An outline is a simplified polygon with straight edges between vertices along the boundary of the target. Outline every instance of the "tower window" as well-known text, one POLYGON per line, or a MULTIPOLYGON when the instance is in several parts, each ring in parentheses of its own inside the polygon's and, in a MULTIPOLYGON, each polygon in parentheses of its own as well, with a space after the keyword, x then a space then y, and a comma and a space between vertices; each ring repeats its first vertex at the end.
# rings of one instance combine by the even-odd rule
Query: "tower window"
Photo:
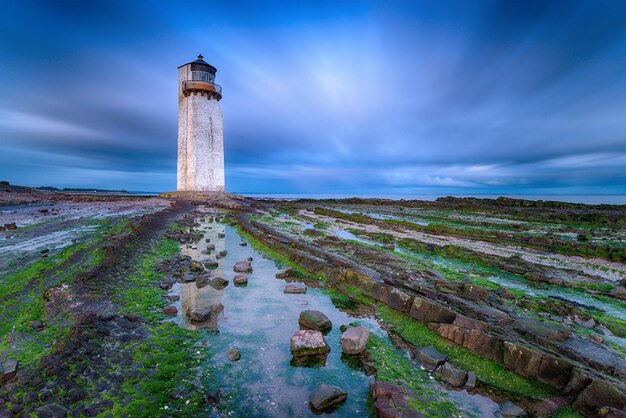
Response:
POLYGON ((215 82, 215 78, 214 75, 208 72, 202 71, 192 71, 192 81, 202 81, 206 82, 213 83, 215 82))

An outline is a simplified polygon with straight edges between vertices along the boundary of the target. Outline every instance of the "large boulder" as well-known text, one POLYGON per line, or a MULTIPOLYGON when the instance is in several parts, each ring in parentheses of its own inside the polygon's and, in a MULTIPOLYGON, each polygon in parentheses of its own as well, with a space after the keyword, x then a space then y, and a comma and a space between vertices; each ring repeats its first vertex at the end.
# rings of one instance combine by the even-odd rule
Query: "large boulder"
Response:
POLYGON ((275 276, 277 278, 285 278, 292 277, 293 275, 293 270, 290 268, 285 268, 276 273, 275 276))
POLYGON ((464 370, 457 367, 453 365, 449 362, 446 362, 440 367, 436 370, 435 374, 441 378, 444 381, 455 387, 460 387, 464 385, 467 379, 468 373, 464 370))
POLYGON ((370 336, 370 332, 367 328, 359 326, 360 327, 351 327, 344 331, 341 338, 342 351, 347 354, 353 355, 358 354, 364 351, 367 345, 370 336))
POLYGON ((323 355, 328 353, 330 349, 324 338, 322 333, 320 331, 312 330, 299 330, 290 339, 290 350, 293 356, 323 355))
POLYGON ((314 409, 320 411, 324 410, 343 402, 347 399, 347 394, 345 391, 338 387, 325 384, 321 384, 315 388, 313 392, 310 395, 309 400, 314 409))
POLYGON ((332 328, 332 324, 328 317, 320 311, 314 310, 305 310, 300 313, 299 320, 299 324, 303 327, 307 329, 311 329, 320 331, 324 332, 329 330, 332 328))
POLYGON ((446 355, 439 352, 432 346, 429 346, 419 351, 418 358, 419 363, 423 365, 427 369, 431 371, 435 369, 439 366, 445 363, 447 359, 446 355))
POLYGON ((539 372, 539 369, 543 355, 543 353, 537 352, 517 344, 509 342, 504 342, 503 361, 505 367, 514 372, 528 378, 536 378, 539 372))

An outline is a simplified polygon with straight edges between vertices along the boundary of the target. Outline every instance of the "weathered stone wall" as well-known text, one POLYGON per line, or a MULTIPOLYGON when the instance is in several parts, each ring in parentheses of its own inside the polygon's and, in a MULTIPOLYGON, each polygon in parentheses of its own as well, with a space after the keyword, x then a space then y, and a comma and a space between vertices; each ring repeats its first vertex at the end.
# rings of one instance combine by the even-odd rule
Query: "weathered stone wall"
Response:
POLYGON ((185 97, 182 90, 182 82, 191 78, 190 65, 179 68, 178 85, 179 103, 178 132, 177 191, 224 191, 225 185, 224 166, 222 113, 217 100, 213 97, 196 93, 191 94, 185 97))

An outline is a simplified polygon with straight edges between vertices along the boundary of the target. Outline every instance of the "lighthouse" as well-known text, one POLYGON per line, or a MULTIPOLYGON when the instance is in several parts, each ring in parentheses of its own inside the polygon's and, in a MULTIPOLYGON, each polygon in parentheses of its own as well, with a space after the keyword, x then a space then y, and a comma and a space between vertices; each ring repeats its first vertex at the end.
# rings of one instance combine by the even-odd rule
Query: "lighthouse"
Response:
POLYGON ((178 149, 177 172, 177 190, 185 192, 217 192, 225 190, 222 112, 218 103, 222 97, 222 89, 215 81, 217 69, 213 66, 205 62, 202 55, 198 55, 198 59, 178 67, 178 149))

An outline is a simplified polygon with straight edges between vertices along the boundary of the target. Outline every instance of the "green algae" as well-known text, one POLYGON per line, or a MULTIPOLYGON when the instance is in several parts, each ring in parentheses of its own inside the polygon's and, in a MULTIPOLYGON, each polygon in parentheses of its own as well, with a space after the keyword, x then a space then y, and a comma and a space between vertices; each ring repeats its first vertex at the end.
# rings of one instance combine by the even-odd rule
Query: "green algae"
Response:
POLYGON ((550 387, 538 381, 527 379, 507 370, 502 366, 490 360, 481 357, 467 349, 454 345, 433 332, 425 325, 415 321, 406 316, 396 312, 385 305, 378 304, 378 313, 384 321, 394 326, 393 330, 406 341, 419 348, 433 346, 439 351, 446 354, 454 363, 466 370, 474 372, 482 384, 497 390, 530 398, 544 399, 551 396, 555 393, 550 387))

